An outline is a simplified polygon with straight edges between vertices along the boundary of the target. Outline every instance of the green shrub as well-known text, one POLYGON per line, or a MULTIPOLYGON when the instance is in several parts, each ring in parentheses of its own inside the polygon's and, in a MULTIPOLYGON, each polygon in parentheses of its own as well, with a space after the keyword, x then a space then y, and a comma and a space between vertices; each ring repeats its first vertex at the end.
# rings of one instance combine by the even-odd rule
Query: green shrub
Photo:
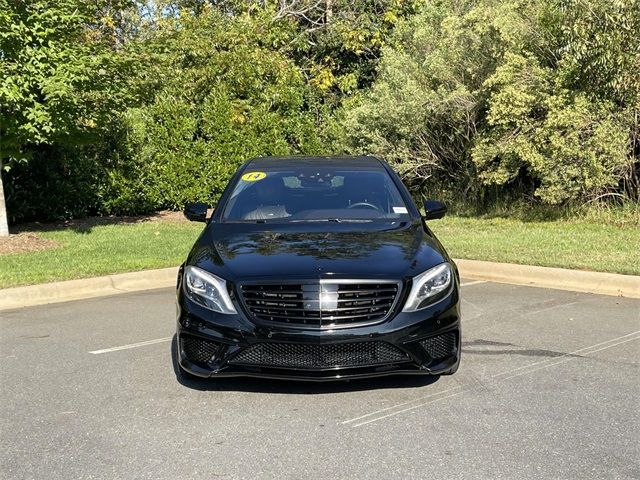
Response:
POLYGON ((416 193, 446 187, 455 191, 460 201, 485 201, 517 191, 520 197, 532 196, 548 205, 588 199, 618 191, 633 198, 633 189, 622 184, 637 185, 638 139, 638 108, 640 41, 640 9, 629 8, 620 2, 597 1, 594 5, 595 11, 612 20, 602 20, 580 1, 548 0, 544 2, 517 0, 466 2, 443 0, 431 3, 397 30, 395 44, 384 51, 378 77, 370 91, 365 91, 345 107, 341 117, 344 148, 353 152, 364 151, 386 156, 405 176, 416 193), (584 53, 595 47, 598 53, 584 53))
POLYGON ((262 35, 263 19, 244 16, 229 19, 213 11, 198 17, 187 17, 171 28, 161 40, 164 51, 161 67, 162 81, 153 100, 146 105, 128 110, 122 119, 126 134, 120 156, 123 160, 115 164, 109 175, 104 208, 108 212, 120 213, 163 208, 180 208, 188 201, 216 201, 232 173, 244 160, 256 156, 320 151, 318 114, 313 90, 307 85, 302 71, 275 46, 291 35, 286 23, 279 29, 271 28, 272 38, 262 35))
POLYGON ((611 102, 588 98, 584 93, 554 88, 554 73, 551 69, 542 67, 535 57, 507 54, 503 63, 484 84, 490 92, 488 99, 487 126, 477 138, 471 155, 480 171, 480 179, 486 183, 505 184, 516 178, 522 169, 539 182, 533 193, 548 204, 557 204, 567 200, 585 198, 602 193, 618 185, 630 162, 627 152, 628 132, 611 102))
POLYGON ((58 146, 42 146, 34 152, 29 162, 19 162, 3 175, 10 222, 15 223, 34 220, 62 220, 98 212, 101 207, 101 199, 98 191, 100 179, 103 174, 102 167, 90 150, 79 156, 77 149, 58 146))

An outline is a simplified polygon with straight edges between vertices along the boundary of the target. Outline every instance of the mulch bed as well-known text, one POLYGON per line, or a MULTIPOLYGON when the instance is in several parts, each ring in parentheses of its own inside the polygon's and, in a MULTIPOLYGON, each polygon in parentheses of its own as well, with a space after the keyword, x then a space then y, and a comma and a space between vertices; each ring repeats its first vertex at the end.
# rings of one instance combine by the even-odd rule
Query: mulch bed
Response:
POLYGON ((32 233, 24 232, 23 233, 13 234, 8 237, 0 237, 0 255, 41 251, 58 247, 58 243, 54 241, 42 238, 32 233))
POLYGON ((128 216, 117 216, 89 217, 49 223, 31 222, 18 225, 10 229, 12 233, 18 233, 27 232, 36 233, 39 231, 48 231, 65 229, 88 230, 95 226, 121 224, 132 224, 148 222, 162 222, 179 223, 188 221, 184 216, 182 212, 168 211, 161 211, 150 215, 128 216))

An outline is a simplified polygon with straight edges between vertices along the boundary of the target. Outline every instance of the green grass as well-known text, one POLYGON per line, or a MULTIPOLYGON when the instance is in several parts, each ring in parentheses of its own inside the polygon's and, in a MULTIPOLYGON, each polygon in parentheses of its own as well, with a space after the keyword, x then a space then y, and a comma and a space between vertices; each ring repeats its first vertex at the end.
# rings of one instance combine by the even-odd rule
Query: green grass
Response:
POLYGON ((95 226, 86 231, 69 229, 41 232, 38 236, 58 242, 62 247, 36 252, 4 255, 0 255, 0 288, 22 285, 104 275, 115 273, 167 267, 179 265, 185 258, 204 225, 200 223, 175 223, 157 221, 131 224, 120 224, 95 226))
POLYGON ((625 227, 582 221, 527 221, 499 218, 470 218, 450 216, 428 223, 452 257, 459 258, 596 271, 640 275, 640 229, 631 222, 625 227))
POLYGON ((494 218, 518 220, 526 222, 554 222, 585 223, 625 227, 633 227, 640 228, 640 202, 636 199, 614 194, 605 197, 608 201, 602 200, 578 203, 577 202, 560 205, 544 205, 528 197, 522 192, 513 192, 509 195, 495 199, 472 201, 468 197, 460 198, 460 192, 444 189, 438 189, 431 192, 424 192, 420 198, 415 198, 418 205, 422 204, 422 198, 438 199, 446 204, 451 216, 485 219, 494 218))
MULTIPOLYGON (((499 218, 472 218, 449 216, 443 219, 430 222, 430 226, 453 257, 515 263, 640 275, 640 229, 635 225, 619 226, 583 221, 527 221, 499 218)), ((0 255, 0 288, 103 275, 114 273, 175 266, 182 262, 204 224, 154 221, 139 223, 95 226, 87 230, 68 228, 37 233, 42 237, 57 242, 61 247, 39 252, 0 255)))

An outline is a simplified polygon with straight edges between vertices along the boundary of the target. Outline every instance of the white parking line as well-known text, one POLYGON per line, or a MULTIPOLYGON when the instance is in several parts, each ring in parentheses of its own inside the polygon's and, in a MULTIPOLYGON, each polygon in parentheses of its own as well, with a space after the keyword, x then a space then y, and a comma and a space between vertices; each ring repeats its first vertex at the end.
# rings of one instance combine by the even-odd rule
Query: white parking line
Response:
POLYGON ((478 284, 487 283, 487 281, 478 280, 476 281, 472 281, 460 284, 461 287, 474 285, 478 284))
MULTIPOLYGON (((536 368, 526 370, 526 371, 513 374, 502 378, 502 380, 510 379, 516 377, 527 374, 553 366, 563 363, 567 362, 576 358, 577 357, 567 356, 571 354, 569 354, 558 357, 556 357, 556 361, 546 364, 537 366, 536 368)), ((582 354, 582 356, 587 356, 592 354, 598 352, 626 343, 631 341, 640 339, 640 335, 636 335, 636 336, 619 341, 614 343, 604 342, 602 343, 610 343, 602 347, 594 350, 590 350, 582 354)))
MULTIPOLYGON (((561 356, 520 367, 490 377, 496 381, 503 381, 516 377, 532 373, 542 369, 558 365, 580 357, 573 356, 579 354, 585 356, 611 348, 631 341, 640 339, 640 330, 576 350, 565 354, 561 356)), ((375 417, 368 420, 356 423, 351 427, 355 428, 407 412, 447 398, 450 398, 471 390, 475 390, 480 387, 460 385, 455 387, 435 393, 379 410, 348 420, 341 422, 345 424, 353 423, 368 417, 375 417), (408 407, 388 413, 384 415, 375 416, 385 412, 406 406, 408 407), (440 396, 445 393, 449 393, 448 395, 440 396)))
POLYGON ((96 354, 100 354, 112 352, 129 349, 150 345, 171 341, 172 337, 166 337, 130 344, 98 350, 90 351, 87 353, 98 355, 96 354))
MULTIPOLYGON (((341 422, 343 425, 355 422, 374 415, 406 405, 409 405, 416 402, 423 401, 432 397, 440 396, 445 393, 454 392, 463 390, 463 385, 458 386, 454 387, 418 398, 413 400, 388 407, 369 413, 341 422)), ((451 395, 447 395, 447 399, 448 397, 451 395)))
POLYGON ((509 375, 507 378, 511 378, 515 372, 525 369, 528 371, 533 367, 549 363, 556 363, 557 361, 566 357, 573 358, 574 355, 587 355, 602 350, 600 349, 589 351, 594 348, 613 343, 612 345, 606 345, 603 349, 609 348, 618 345, 617 341, 633 336, 634 338, 620 342, 621 343, 639 338, 640 330, 625 335, 579 349, 553 358, 540 361, 520 367, 501 373, 495 375, 491 378, 497 378, 509 375))
POLYGON ((353 426, 354 428, 362 426, 371 423, 393 416, 433 403, 453 397, 472 389, 471 386, 470 388, 462 389, 458 391, 442 397, 436 398, 420 404, 416 405, 378 417, 359 423, 353 426))

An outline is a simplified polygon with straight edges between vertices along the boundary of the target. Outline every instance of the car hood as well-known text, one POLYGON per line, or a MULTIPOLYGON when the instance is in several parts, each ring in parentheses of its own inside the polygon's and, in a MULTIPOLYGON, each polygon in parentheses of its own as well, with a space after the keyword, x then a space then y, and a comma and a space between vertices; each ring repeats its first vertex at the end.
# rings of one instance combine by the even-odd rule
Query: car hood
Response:
POLYGON ((446 255, 436 239, 425 233, 420 221, 361 224, 283 224, 279 225, 259 224, 210 224, 204 230, 190 253, 187 264, 197 266, 233 282, 271 278, 283 279, 300 278, 386 278, 401 279, 413 276, 447 260, 446 255))

